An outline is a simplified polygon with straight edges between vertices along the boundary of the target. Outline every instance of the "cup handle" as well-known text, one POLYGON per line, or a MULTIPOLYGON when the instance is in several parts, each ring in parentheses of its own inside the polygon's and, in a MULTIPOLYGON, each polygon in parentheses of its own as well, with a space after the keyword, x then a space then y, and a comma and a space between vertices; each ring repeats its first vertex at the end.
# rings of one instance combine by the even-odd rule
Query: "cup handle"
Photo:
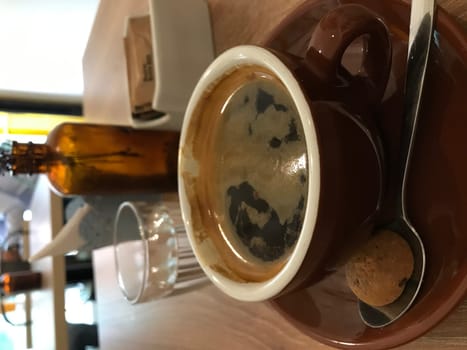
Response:
POLYGON ((375 14, 363 6, 352 4, 346 4, 331 11, 320 20, 311 37, 305 59, 307 63, 312 69, 321 78, 335 86, 343 88, 352 95, 364 93, 372 104, 380 103, 386 88, 392 61, 392 46, 386 26, 375 14), (363 72, 352 76, 341 64, 345 51, 353 41, 363 35, 368 36, 366 49, 363 56, 362 68, 363 72), (365 91, 361 91, 363 85, 365 91))

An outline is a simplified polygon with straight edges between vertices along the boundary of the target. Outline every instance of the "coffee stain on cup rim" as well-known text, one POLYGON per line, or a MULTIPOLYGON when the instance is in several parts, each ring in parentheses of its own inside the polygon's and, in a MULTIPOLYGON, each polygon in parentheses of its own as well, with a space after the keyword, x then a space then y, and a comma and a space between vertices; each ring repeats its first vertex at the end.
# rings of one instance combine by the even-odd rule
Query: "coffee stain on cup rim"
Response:
MULTIPOLYGON (((202 219, 200 213, 198 209, 193 210, 193 206, 194 205, 190 204, 190 224, 193 238, 194 237, 197 245, 202 244, 205 240, 209 238, 207 232, 206 232, 202 223, 202 219)), ((183 171, 182 176, 184 183, 187 198, 189 203, 197 203, 196 208, 200 207, 201 203, 199 203, 199 197, 196 193, 196 185, 197 177, 188 171, 183 171)))

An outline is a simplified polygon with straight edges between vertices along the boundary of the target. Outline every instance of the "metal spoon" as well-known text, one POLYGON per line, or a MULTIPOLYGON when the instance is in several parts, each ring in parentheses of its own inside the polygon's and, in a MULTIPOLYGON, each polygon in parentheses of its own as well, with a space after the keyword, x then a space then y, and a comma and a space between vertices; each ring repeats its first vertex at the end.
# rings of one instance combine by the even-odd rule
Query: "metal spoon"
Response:
POLYGON ((408 219, 405 206, 405 201, 407 177, 414 140, 425 75, 433 31, 433 26, 435 7, 435 0, 412 0, 411 9, 406 81, 405 86, 405 106, 404 124, 401 139, 399 172, 395 189, 398 194, 397 203, 394 214, 394 221, 386 228, 401 235, 407 242, 411 248, 414 256, 414 270, 401 296, 391 304, 381 307, 372 307, 359 300, 359 311, 362 319, 366 325, 375 328, 386 326, 400 318, 410 307, 414 301, 420 289, 425 271, 425 262, 426 258, 423 243, 418 234, 408 219))

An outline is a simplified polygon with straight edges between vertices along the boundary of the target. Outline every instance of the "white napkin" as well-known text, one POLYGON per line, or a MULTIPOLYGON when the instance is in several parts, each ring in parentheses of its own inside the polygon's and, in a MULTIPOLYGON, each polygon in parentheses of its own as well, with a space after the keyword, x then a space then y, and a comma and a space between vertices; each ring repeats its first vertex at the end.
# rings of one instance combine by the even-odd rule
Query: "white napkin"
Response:
MULTIPOLYGON (((163 195, 135 195, 133 196, 92 196, 84 197, 84 205, 78 208, 72 216, 55 237, 52 241, 35 254, 28 258, 30 262, 40 259, 47 256, 55 256, 62 255, 75 250, 84 251, 88 251, 113 244, 113 228, 115 216, 119 205, 125 201, 151 201, 155 202, 162 199, 163 195)), ((168 197, 172 202, 174 197, 168 197)), ((179 200, 175 197, 175 201, 179 200)))

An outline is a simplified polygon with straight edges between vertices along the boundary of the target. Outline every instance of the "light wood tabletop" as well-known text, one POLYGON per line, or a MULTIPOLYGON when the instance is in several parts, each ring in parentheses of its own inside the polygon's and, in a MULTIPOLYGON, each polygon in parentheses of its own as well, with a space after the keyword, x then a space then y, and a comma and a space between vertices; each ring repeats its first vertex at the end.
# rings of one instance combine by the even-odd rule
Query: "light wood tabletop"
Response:
MULTIPOLYGON (((318 349, 332 349, 315 341, 299 331, 265 303, 241 303, 227 297, 211 285, 191 293, 167 298, 155 302, 133 306, 124 300, 117 286, 112 249, 108 247, 94 252, 94 261, 97 296, 100 348, 104 350, 133 349, 318 349)), ((114 124, 128 124, 130 112, 128 99, 122 39, 124 16, 146 13, 148 9, 147 0, 101 0, 100 5, 83 60, 84 76, 84 110, 86 121, 114 124)), ((248 43, 258 43, 289 13, 305 0, 209 0, 215 47, 217 54, 234 45, 248 43)), ((405 350, 467 349, 467 300, 432 331, 415 341, 400 348, 405 350)), ((438 0, 438 4, 453 15, 467 31, 467 0, 438 0)))
MULTIPOLYGON (((31 265, 32 270, 42 272, 42 289, 30 293, 30 312, 32 343, 33 349, 68 349, 68 341, 67 326, 65 318, 65 259, 64 256, 48 257, 35 261, 31 265)), ((34 214, 29 226, 29 243, 30 255, 34 254, 50 242, 60 230, 63 225, 63 202, 61 198, 50 190, 48 179, 44 176, 40 176, 31 201, 31 210, 34 214)))

